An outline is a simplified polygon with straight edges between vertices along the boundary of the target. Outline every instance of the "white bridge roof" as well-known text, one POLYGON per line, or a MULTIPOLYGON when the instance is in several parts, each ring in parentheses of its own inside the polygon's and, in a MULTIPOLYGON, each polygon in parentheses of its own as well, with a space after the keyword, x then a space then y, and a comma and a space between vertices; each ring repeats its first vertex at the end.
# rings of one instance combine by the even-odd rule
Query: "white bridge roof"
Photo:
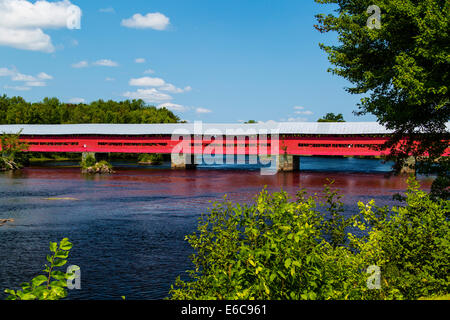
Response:
MULTIPOLYGON (((386 134, 393 133, 383 126, 375 122, 344 122, 340 123, 300 122, 273 122, 253 124, 219 124, 195 122, 196 123, 160 124, 76 124, 54 125, 0 125, 0 134, 4 133, 11 134, 17 133, 21 131, 21 135, 165 135, 180 134, 229 135, 235 135, 241 132, 245 135, 254 134, 276 134, 317 134, 330 135, 365 134, 386 134)), ((450 121, 447 125, 447 129, 450 130, 450 121)))

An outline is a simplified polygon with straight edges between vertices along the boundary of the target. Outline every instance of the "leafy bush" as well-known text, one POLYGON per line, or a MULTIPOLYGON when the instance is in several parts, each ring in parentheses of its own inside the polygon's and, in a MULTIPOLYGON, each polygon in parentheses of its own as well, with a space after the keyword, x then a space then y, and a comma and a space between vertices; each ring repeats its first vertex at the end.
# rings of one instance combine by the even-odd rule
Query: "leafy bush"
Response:
POLYGON ((15 134, 2 134, 0 137, 0 170, 15 170, 21 168, 24 162, 26 162, 27 158, 24 152, 29 148, 28 144, 20 141, 20 136, 21 132, 15 134))
POLYGON ((169 292, 171 299, 393 299, 416 299, 423 296, 448 294, 449 224, 444 214, 450 210, 450 201, 433 201, 426 193, 422 192, 414 179, 410 179, 404 208, 377 208, 372 200, 367 204, 359 203, 360 214, 350 218, 342 217, 343 207, 336 192, 327 187, 325 202, 319 202, 316 196, 306 197, 304 191, 299 192, 293 200, 285 191, 270 194, 264 189, 250 205, 226 201, 215 203, 209 214, 200 218, 197 232, 185 238, 196 251, 192 258, 194 269, 189 271, 190 281, 183 281, 179 276, 169 292), (369 289, 367 283, 370 275, 366 272, 371 265, 381 267, 381 286, 379 290, 369 289), (364 233, 358 237, 347 231, 350 225, 364 233))
POLYGON ((449 269, 450 249, 450 233, 449 222, 446 216, 450 211, 450 201, 431 198, 428 194, 420 190, 420 185, 415 179, 411 178, 407 181, 409 186, 406 195, 406 203, 405 207, 392 208, 391 213, 385 208, 380 208, 374 205, 374 200, 366 204, 358 203, 361 213, 360 219, 355 223, 362 229, 371 227, 368 237, 361 239, 355 239, 352 235, 353 243, 361 252, 362 256, 371 264, 375 264, 383 270, 384 291, 398 291, 397 297, 407 299, 416 299, 423 296, 444 295, 449 293, 450 275, 449 269))
POLYGON ((87 156, 83 158, 81 162, 81 167, 84 169, 88 169, 86 168, 92 167, 97 163, 95 158, 96 157, 91 154, 88 154, 87 156))
POLYGON ((46 264, 44 269, 45 275, 40 275, 34 278, 28 283, 22 283, 21 286, 22 290, 15 291, 7 288, 4 292, 9 294, 8 300, 58 300, 67 296, 67 290, 64 288, 67 287, 67 281, 73 274, 65 273, 61 271, 55 270, 55 268, 64 266, 67 262, 68 255, 72 245, 66 237, 59 244, 55 242, 50 242, 50 250, 53 254, 47 256, 48 265, 46 264))
POLYGON ((164 159, 163 155, 161 154, 141 154, 138 159, 139 163, 149 163, 155 165, 157 165, 163 163, 164 159))

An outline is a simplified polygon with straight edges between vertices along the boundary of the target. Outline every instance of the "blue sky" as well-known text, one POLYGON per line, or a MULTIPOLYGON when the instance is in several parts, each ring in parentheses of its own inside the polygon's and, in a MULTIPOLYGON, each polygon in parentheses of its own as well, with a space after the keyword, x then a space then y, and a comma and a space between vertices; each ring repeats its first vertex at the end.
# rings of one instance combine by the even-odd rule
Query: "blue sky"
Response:
POLYGON ((235 122, 252 119, 260 121, 315 121, 328 112, 342 113, 347 121, 375 121, 373 116, 357 117, 352 114, 360 97, 350 95, 343 89, 350 84, 326 71, 330 66, 325 53, 318 46, 318 42, 333 43, 337 35, 322 35, 313 28, 315 14, 330 9, 311 0, 113 0, 93 0, 49 1, 49 6, 35 7, 35 1, 17 0, 0 0, 0 91, 10 96, 19 95, 35 102, 46 97, 56 97, 65 102, 90 101, 100 99, 120 100, 142 97, 149 105, 168 106, 182 119, 190 121, 199 120, 207 122, 235 122), (64 24, 64 7, 75 4, 81 11, 81 29, 68 29, 64 24), (23 8, 32 9, 27 17, 23 8), (2 12, 9 17, 2 19, 2 12))

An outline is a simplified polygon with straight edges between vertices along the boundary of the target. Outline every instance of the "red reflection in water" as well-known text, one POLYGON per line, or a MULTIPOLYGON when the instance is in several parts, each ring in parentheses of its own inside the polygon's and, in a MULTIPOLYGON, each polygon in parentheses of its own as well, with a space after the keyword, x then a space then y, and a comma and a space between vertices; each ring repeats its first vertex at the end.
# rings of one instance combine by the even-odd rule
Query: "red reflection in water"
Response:
MULTIPOLYGON (((282 189, 294 195, 301 188, 307 189, 309 193, 321 192, 328 179, 335 180, 334 187, 338 188, 344 196, 390 196, 396 193, 405 191, 407 187, 405 176, 395 176, 377 173, 354 173, 296 172, 280 173, 270 176, 262 176, 259 171, 233 170, 181 170, 159 169, 118 169, 116 173, 111 175, 96 175, 92 176, 81 174, 79 168, 30 168, 14 173, 8 173, 12 177, 25 179, 27 184, 40 183, 61 183, 65 181, 80 181, 80 189, 74 188, 73 197, 84 199, 94 198, 102 192, 107 193, 109 197, 146 196, 153 195, 182 196, 191 197, 205 195, 217 195, 218 200, 226 193, 233 200, 249 200, 266 186, 271 191, 277 191, 282 189), (96 190, 87 192, 81 187, 90 182, 94 182, 96 190)), ((433 178, 418 177, 423 189, 429 190, 433 178)))

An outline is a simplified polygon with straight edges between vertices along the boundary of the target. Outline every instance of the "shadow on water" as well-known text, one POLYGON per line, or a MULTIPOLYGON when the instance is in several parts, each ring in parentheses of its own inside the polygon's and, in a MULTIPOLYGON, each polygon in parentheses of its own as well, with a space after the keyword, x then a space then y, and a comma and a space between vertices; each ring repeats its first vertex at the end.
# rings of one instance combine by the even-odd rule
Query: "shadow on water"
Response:
MULTIPOLYGON (((236 165, 210 166, 200 165, 197 170, 169 170, 170 164, 165 163, 160 166, 147 166, 132 164, 124 161, 114 162, 116 174, 88 176, 81 173, 77 163, 48 163, 14 172, 0 173, 0 219, 13 218, 14 222, 0 227, 0 298, 4 298, 3 289, 13 288, 37 275, 45 262, 49 242, 68 237, 75 243, 68 262, 82 267, 82 290, 69 292, 70 299, 119 299, 123 294, 129 299, 157 299, 164 298, 175 278, 191 267, 189 257, 192 251, 183 238, 195 230, 198 217, 211 206, 211 201, 218 201, 226 194, 232 201, 249 202, 265 185, 271 191, 277 191, 281 188, 293 195, 301 188, 306 188, 309 193, 321 192, 328 178, 336 180, 334 185, 343 194, 347 214, 357 213, 357 200, 367 201, 374 198, 379 205, 393 205, 392 195, 406 189, 406 177, 389 176, 390 165, 377 160, 346 158, 323 158, 303 157, 301 161, 302 172, 290 172, 264 176, 260 174, 261 165, 236 165)), ((419 177, 424 189, 428 189, 432 179, 419 177)))

